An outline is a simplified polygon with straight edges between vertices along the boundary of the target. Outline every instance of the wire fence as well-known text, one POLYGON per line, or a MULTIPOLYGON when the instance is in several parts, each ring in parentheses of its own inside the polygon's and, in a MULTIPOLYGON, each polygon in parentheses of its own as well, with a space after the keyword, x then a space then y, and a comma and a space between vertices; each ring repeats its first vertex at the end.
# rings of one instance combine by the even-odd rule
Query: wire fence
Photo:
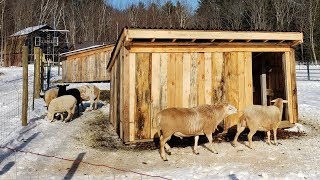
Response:
POLYGON ((320 65, 309 65, 309 69, 308 66, 305 64, 297 64, 296 69, 296 79, 299 81, 309 81, 307 80, 314 81, 320 81, 320 65))
MULTIPOLYGON (((22 112, 22 90, 23 92, 22 85, 22 74, 17 74, 16 78, 9 78, 9 80, 4 80, 0 81, 0 130, 1 128, 0 137, 0 145, 1 145, 12 139, 16 132, 22 128, 21 118, 22 112)), ((33 86, 33 70, 29 70, 28 81, 28 119, 30 119, 30 115, 32 110, 33 86)))

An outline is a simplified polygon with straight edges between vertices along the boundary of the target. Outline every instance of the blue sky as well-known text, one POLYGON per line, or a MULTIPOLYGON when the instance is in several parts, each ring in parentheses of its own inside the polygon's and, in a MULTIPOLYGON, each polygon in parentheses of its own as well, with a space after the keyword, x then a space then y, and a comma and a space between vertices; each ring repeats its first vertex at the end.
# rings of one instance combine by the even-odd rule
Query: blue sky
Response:
MULTIPOLYGON (((140 1, 148 3, 153 2, 158 2, 162 3, 170 0, 106 0, 113 5, 113 7, 120 9, 125 9, 123 8, 129 7, 127 6, 132 4, 136 3, 135 4, 139 2, 140 1)), ((192 7, 192 9, 194 9, 196 8, 198 4, 198 0, 181 0, 179 1, 184 1, 191 5, 192 7)), ((172 2, 176 2, 178 0, 171 0, 172 2)))

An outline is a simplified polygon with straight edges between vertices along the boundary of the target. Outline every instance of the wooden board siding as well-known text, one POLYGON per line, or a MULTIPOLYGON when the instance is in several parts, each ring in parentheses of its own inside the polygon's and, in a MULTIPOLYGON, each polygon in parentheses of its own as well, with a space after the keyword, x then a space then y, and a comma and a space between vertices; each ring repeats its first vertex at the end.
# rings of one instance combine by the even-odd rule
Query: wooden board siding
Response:
MULTIPOLYGON (((123 68, 121 72, 121 78, 112 78, 110 83, 118 84, 119 80, 122 84, 118 87, 123 89, 121 91, 113 87, 111 91, 112 97, 119 97, 119 91, 123 102, 119 103, 119 99, 113 98, 116 101, 112 103, 111 108, 117 107, 119 109, 111 112, 111 116, 116 119, 122 123, 123 132, 123 141, 129 142, 152 139, 157 136, 157 129, 156 114, 163 109, 171 107, 193 107, 202 104, 206 104, 222 102, 227 102, 233 105, 240 111, 249 105, 253 105, 252 58, 252 52, 210 52, 176 53, 133 53, 130 51, 123 57, 123 68)), ((225 130, 236 124, 241 114, 237 114, 226 118, 224 124, 225 130)), ((119 69, 119 64, 116 60, 111 72, 114 76, 120 76, 114 68, 119 69)), ((285 63, 287 58, 293 56, 291 52, 283 56, 285 63)), ((294 65, 290 64, 290 67, 286 66, 286 71, 293 73, 291 68, 294 65)), ((290 85, 294 91, 295 85, 291 77, 290 85)), ((291 96, 291 104, 294 104, 295 97, 291 96)))
POLYGON ((137 53, 136 58, 136 83, 135 88, 136 86, 136 101, 135 124, 135 128, 136 133, 135 138, 139 140, 140 139, 147 139, 151 138, 151 125, 150 112, 151 90, 151 58, 152 58, 150 53, 137 53))
POLYGON ((69 56, 68 55, 66 60, 62 61, 62 80, 65 82, 88 82, 105 81, 109 81, 110 79, 110 74, 108 73, 106 68, 108 63, 111 56, 111 50, 106 50, 104 51, 99 51, 95 53, 82 53, 74 55, 69 56))

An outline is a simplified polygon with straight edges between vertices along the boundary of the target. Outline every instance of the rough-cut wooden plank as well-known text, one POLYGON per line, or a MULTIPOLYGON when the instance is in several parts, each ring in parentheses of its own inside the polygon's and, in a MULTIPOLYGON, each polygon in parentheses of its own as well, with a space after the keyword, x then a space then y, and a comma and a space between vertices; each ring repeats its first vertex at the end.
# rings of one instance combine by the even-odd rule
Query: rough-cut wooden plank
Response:
POLYGON ((190 99, 189 106, 192 107, 197 106, 198 104, 198 89, 197 84, 198 70, 197 66, 198 60, 198 54, 196 53, 191 53, 191 70, 190 87, 190 99))
MULTIPOLYGON (((120 138, 124 141, 125 141, 124 136, 124 132, 126 128, 126 125, 124 121, 123 114, 124 114, 123 111, 123 83, 124 79, 123 72, 124 49, 125 48, 121 48, 119 56, 120 59, 119 60, 117 63, 119 64, 119 68, 118 66, 120 72, 119 73, 119 95, 120 95, 118 100, 119 108, 119 114, 118 114, 120 118, 120 138)), ((90 64, 88 69, 91 70, 92 68, 92 64, 91 66, 92 60, 92 56, 90 56, 90 64)), ((90 80, 92 77, 93 76, 90 76, 90 80)))
POLYGON ((287 94, 288 106, 289 120, 292 124, 294 122, 294 118, 293 115, 296 114, 292 111, 294 110, 293 103, 293 97, 292 80, 292 76, 291 71, 292 73, 291 67, 291 63, 292 63, 291 59, 291 54, 290 52, 286 52, 285 54, 286 70, 286 80, 287 94))
POLYGON ((182 107, 182 102, 184 97, 183 92, 183 73, 183 54, 181 53, 176 53, 175 56, 175 95, 175 107, 182 107))
POLYGON ((136 89, 137 101, 136 118, 135 123, 136 121, 136 139, 146 139, 150 138, 151 123, 150 118, 150 109, 149 109, 151 97, 151 84, 150 86, 151 80, 151 60, 151 54, 147 53, 137 53, 136 58, 136 89))
POLYGON ((161 89, 160 81, 161 73, 160 75, 161 70, 160 63, 160 53, 153 53, 151 63, 152 61, 152 68, 151 87, 151 115, 150 117, 152 122, 151 133, 151 138, 154 138, 157 133, 157 121, 155 118, 156 114, 160 111, 160 87, 161 89))
POLYGON ((297 123, 298 121, 298 106, 297 93, 296 76, 296 69, 295 52, 293 48, 290 52, 291 58, 290 57, 291 63, 291 75, 292 97, 292 109, 293 107, 292 123, 297 123))
POLYGON ((243 105, 248 106, 253 104, 253 98, 252 75, 252 53, 250 52, 245 52, 244 55, 245 56, 244 63, 245 70, 244 74, 245 82, 245 104, 243 105))
POLYGON ((168 89, 167 98, 168 102, 167 106, 170 107, 175 107, 175 96, 176 86, 175 75, 176 77, 175 68, 175 54, 171 53, 170 56, 170 58, 168 60, 168 69, 167 73, 168 83, 168 89))
POLYGON ((183 90, 183 98, 182 107, 188 108, 189 107, 190 95, 190 88, 191 70, 191 54, 189 53, 184 53, 183 56, 183 90))
POLYGON ((160 89, 160 110, 167 108, 167 101, 168 85, 167 81, 168 81, 167 75, 168 67, 168 63, 169 55, 166 53, 161 53, 160 56, 160 89))
POLYGON ((134 53, 130 53, 129 56, 129 60, 128 58, 129 64, 129 99, 129 129, 130 133, 129 138, 130 141, 134 141, 135 139, 135 122, 136 100, 135 84, 136 80, 135 72, 136 68, 136 54, 134 53))
MULTIPOLYGON (((238 62, 237 57, 238 59, 238 54, 237 52, 233 52, 231 53, 225 53, 226 64, 225 68, 226 88, 226 98, 227 102, 233 105, 237 108, 239 108, 238 105, 239 105, 238 101, 239 97, 239 93, 238 68, 238 62)), ((232 115, 225 119, 225 127, 224 125, 225 130, 233 126, 238 119, 237 115, 232 115)))
POLYGON ((124 48, 123 47, 123 52, 122 67, 123 65, 122 72, 122 78, 123 76, 122 83, 122 88, 121 86, 122 91, 122 95, 121 100, 123 104, 122 105, 122 112, 123 132, 123 140, 124 142, 128 142, 130 139, 129 119, 129 115, 130 111, 129 106, 130 106, 129 101, 130 103, 129 84, 129 77, 130 79, 129 72, 130 65, 129 62, 129 55, 128 51, 124 48))
POLYGON ((198 67, 197 79, 198 93, 198 105, 205 104, 205 62, 204 53, 199 53, 197 61, 198 67))
POLYGON ((205 58, 205 104, 212 104, 212 53, 206 53, 204 54, 205 58))
POLYGON ((176 46, 172 47, 164 46, 150 46, 150 44, 142 46, 132 46, 130 50, 130 52, 136 53, 140 52, 159 53, 184 53, 205 52, 289 52, 291 48, 290 48, 289 44, 288 46, 259 46, 256 45, 252 46, 245 46, 241 44, 237 46, 233 45, 224 45, 220 43, 216 45, 218 46, 211 46, 213 45, 208 46, 198 47, 190 47, 186 48, 185 46, 176 46))
POLYGON ((212 53, 212 88, 213 92, 212 99, 212 103, 224 102, 225 100, 225 68, 224 53, 220 52, 215 52, 217 53, 212 53))
MULTIPOLYGON (((238 98, 238 109, 239 111, 243 111, 246 106, 245 107, 246 97, 247 90, 246 92, 245 77, 245 53, 243 52, 238 52, 238 56, 237 60, 238 66, 238 83, 239 93, 238 98)), ((240 116, 240 112, 238 115, 238 119, 240 116)))

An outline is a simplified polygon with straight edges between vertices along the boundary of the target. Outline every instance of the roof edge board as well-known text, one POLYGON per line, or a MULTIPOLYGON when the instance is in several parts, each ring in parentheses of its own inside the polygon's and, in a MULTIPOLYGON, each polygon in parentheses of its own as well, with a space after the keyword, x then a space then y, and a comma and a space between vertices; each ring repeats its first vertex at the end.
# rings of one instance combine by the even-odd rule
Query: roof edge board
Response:
POLYGON ((303 34, 299 32, 267 32, 245 31, 223 31, 201 30, 166 30, 162 29, 158 30, 154 29, 128 29, 127 39, 185 39, 212 39, 235 40, 249 40, 247 39, 254 40, 303 40, 303 34))

